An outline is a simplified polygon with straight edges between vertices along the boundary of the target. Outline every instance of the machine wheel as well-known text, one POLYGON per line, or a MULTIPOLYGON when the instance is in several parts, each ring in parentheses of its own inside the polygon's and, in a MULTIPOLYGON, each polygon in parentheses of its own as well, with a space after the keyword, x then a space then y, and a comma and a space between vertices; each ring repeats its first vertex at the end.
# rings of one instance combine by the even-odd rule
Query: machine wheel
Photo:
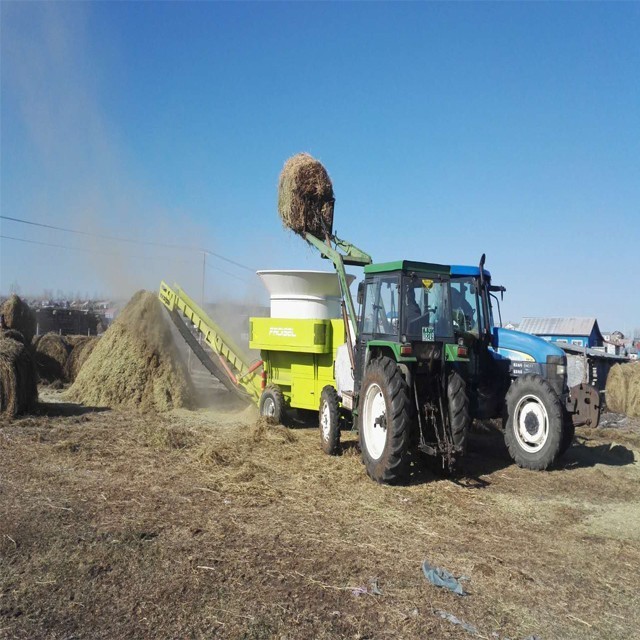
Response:
POLYGON ((513 460, 521 467, 536 470, 546 470, 556 459, 560 452, 564 431, 564 413, 561 403, 553 389, 546 380, 537 375, 527 374, 515 379, 506 394, 506 404, 507 414, 505 428, 505 443, 513 460))
POLYGON ((285 412, 285 401, 281 390, 276 385, 268 385, 264 390, 260 398, 259 407, 259 412, 261 416, 271 418, 276 422, 281 424, 283 420, 285 412))
POLYGON ((337 455, 340 443, 340 418, 338 394, 334 387, 327 385, 322 389, 319 411, 319 422, 321 441, 322 450, 329 455, 337 455))
POLYGON ((448 404, 453 443, 459 450, 462 455, 466 452, 467 439, 470 422, 469 405, 469 399, 466 387, 466 382, 457 371, 451 371, 449 375, 447 389, 448 404))
POLYGON ((572 415, 565 409, 563 411, 563 434, 559 454, 562 455, 566 452, 572 443, 575 435, 575 426, 572 415))
POLYGON ((369 476, 377 482, 396 483, 404 479, 408 470, 409 462, 408 454, 411 425, 411 395, 406 382, 401 374, 396 362, 388 357, 381 357, 371 361, 365 372, 361 388, 358 419, 360 444, 363 462, 369 476))

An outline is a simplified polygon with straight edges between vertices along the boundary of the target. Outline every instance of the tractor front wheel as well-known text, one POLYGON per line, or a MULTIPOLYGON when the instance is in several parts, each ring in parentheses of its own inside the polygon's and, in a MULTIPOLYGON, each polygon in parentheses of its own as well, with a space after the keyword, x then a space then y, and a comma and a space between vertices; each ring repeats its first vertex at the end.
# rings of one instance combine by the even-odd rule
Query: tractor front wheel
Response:
POLYGON ((395 361, 388 357, 380 357, 371 361, 367 367, 362 383, 359 404, 359 415, 358 420, 360 445, 364 464, 368 474, 373 480, 382 483, 396 483, 402 481, 407 475, 409 464, 408 454, 411 426, 412 407, 410 391, 395 361))
POLYGON ((506 395, 506 405, 507 413, 505 427, 505 442, 512 458, 521 467, 536 470, 543 470, 549 468, 559 455, 565 433, 563 408, 557 394, 546 380, 536 375, 528 374, 517 378, 513 381, 506 395))

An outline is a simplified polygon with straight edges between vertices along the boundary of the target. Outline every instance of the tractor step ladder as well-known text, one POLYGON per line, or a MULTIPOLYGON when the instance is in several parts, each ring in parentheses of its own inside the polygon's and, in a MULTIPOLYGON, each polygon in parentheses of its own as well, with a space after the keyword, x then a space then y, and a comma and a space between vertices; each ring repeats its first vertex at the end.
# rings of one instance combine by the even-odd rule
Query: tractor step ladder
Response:
POLYGON ((172 321, 192 351, 205 368, 221 382, 226 388, 245 400, 258 404, 262 391, 262 377, 258 372, 263 362, 259 360, 251 364, 241 350, 227 334, 176 284, 173 289, 164 282, 160 284, 159 299, 167 308, 172 321), (203 342, 214 352, 210 354, 196 338, 190 329, 190 324, 201 337, 203 342))

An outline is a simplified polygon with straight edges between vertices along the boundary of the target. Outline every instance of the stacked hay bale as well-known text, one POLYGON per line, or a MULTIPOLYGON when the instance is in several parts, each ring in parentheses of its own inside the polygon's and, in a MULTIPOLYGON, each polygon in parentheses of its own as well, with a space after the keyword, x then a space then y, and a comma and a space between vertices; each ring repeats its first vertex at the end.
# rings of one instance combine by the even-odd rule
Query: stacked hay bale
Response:
POLYGON ((18 296, 14 294, 0 306, 0 313, 3 317, 6 328, 12 330, 19 332, 24 336, 25 344, 30 344, 36 331, 36 316, 32 309, 18 296))
POLYGON ((91 354, 96 346, 99 340, 98 336, 66 336, 71 349, 67 358, 64 370, 66 380, 70 382, 74 382, 80 370, 91 354))
POLYGON ((625 414, 631 417, 640 417, 640 363, 630 363, 628 364, 614 365, 607 376, 606 387, 605 391, 607 408, 611 411, 625 414))
POLYGON ((12 417, 30 410, 34 407, 38 399, 36 370, 33 358, 29 347, 24 344, 23 340, 12 339, 5 334, 0 337, 0 415, 12 417))
POLYGON ((26 344, 25 338, 23 334, 19 331, 12 329, 4 329, 0 331, 0 337, 10 338, 17 341, 23 344, 26 344))
POLYGON ((284 225, 303 237, 308 232, 319 238, 324 239, 332 233, 335 200, 332 184, 327 171, 321 163, 308 154, 300 153, 287 160, 280 174, 278 192, 278 210, 284 225))
POLYGON ((33 340, 32 346, 35 352, 35 356, 38 373, 40 380, 49 383, 61 382, 66 380, 65 369, 68 357, 71 350, 70 345, 65 336, 60 335, 54 332, 50 332, 41 336, 36 336, 33 340))
POLYGON ((139 291, 133 297, 115 321, 100 339, 81 369, 66 396, 71 400, 94 406, 125 407, 146 411, 162 411, 174 408, 193 406, 194 390, 185 365, 173 341, 170 326, 162 305, 154 293, 139 291))

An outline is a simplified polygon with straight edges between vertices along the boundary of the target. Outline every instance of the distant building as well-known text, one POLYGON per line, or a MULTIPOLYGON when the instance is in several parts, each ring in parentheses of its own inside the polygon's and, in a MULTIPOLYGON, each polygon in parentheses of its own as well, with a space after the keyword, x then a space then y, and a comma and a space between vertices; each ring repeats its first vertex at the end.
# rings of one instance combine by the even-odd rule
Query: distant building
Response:
POLYGON ((96 335, 98 332, 98 326, 99 318, 95 313, 78 309, 74 309, 54 307, 35 309, 37 328, 37 334, 41 335, 48 332, 53 332, 65 335, 96 335))
POLYGON ((602 347, 604 343, 604 339, 600 331, 596 318, 583 318, 570 317, 566 318, 524 318, 519 326, 519 331, 536 335, 548 341, 557 343, 589 348, 602 347))

